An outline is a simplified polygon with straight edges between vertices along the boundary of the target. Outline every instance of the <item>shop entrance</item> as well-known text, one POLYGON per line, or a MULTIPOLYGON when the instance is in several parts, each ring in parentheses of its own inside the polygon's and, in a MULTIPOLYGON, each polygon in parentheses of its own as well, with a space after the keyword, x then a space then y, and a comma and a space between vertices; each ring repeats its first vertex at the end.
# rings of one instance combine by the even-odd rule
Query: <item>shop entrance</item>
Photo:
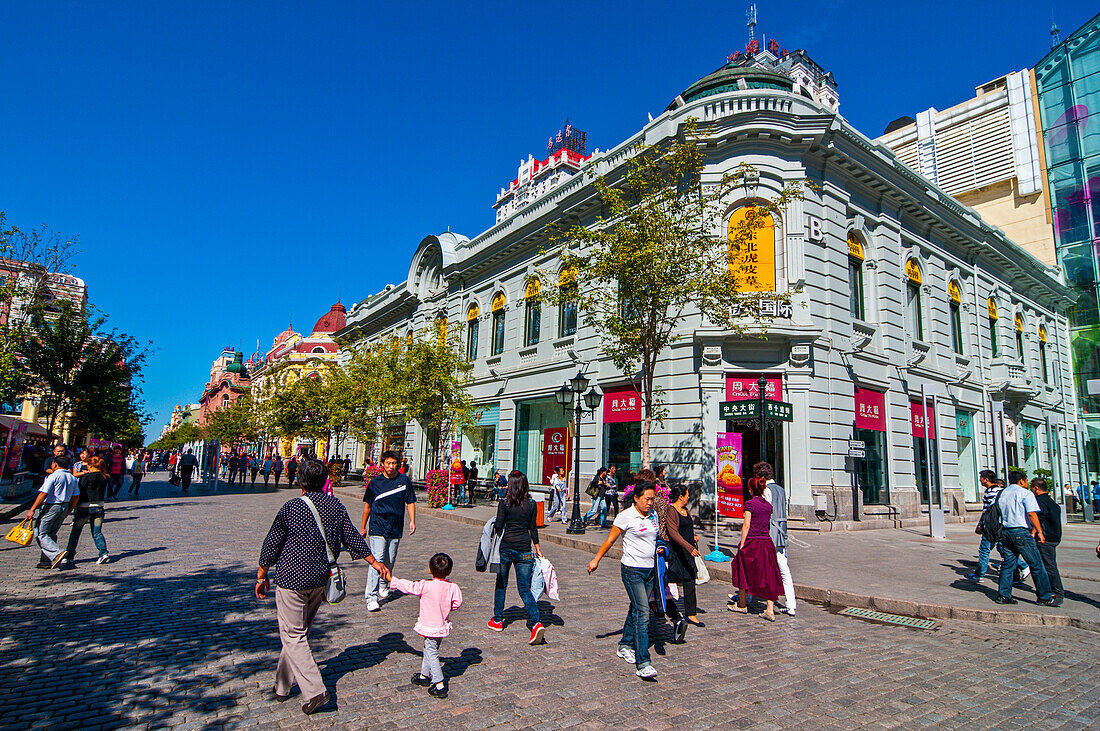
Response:
POLYGON ((765 461, 772 465, 777 483, 786 487, 783 456, 783 446, 784 430, 781 423, 771 422, 767 424, 766 454, 762 458, 760 451, 760 434, 759 427, 755 425, 748 425, 742 422, 734 422, 726 421, 726 431, 741 434, 742 448, 742 479, 744 485, 751 476, 753 465, 760 461, 765 461))
POLYGON ((605 448, 604 452, 607 456, 605 467, 616 467, 617 478, 618 484, 623 486, 633 484, 636 473, 641 467, 641 422, 623 422, 605 424, 605 448))
POLYGON ((562 408, 553 397, 518 402, 515 437, 514 468, 522 471, 526 474, 531 485, 541 484, 545 430, 565 428, 568 423, 562 408))

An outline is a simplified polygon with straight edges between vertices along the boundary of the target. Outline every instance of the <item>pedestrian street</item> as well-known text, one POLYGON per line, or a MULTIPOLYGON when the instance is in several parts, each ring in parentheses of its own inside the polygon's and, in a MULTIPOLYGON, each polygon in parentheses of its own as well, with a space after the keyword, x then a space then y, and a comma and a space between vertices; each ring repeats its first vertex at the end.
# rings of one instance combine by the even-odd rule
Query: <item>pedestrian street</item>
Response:
MULTIPOLYGON (((416 728, 421 729, 616 728, 633 729, 926 727, 1071 729, 1094 727, 1100 720, 1100 634, 1074 629, 941 621, 930 631, 853 620, 804 602, 795 617, 780 616, 775 623, 725 611, 729 577, 718 572, 698 590, 702 628, 691 627, 684 644, 673 644, 670 625, 654 619, 651 637, 657 682, 643 682, 614 652, 627 605, 616 561, 608 558, 591 577, 584 569, 592 554, 544 541, 543 550, 559 572, 560 600, 539 602, 547 644, 530 647, 515 586, 510 584, 504 633, 491 632, 493 576, 474 572, 479 528, 441 519, 419 502, 416 533, 402 540, 394 574, 409 579, 426 578, 430 556, 442 550, 454 558, 453 580, 462 590, 465 602, 451 617, 455 628, 440 649, 450 697, 437 700, 409 681, 420 665, 421 640, 414 632, 416 598, 391 595, 380 612, 367 614, 362 598, 367 565, 340 558, 349 578, 348 599, 336 606, 322 605, 309 639, 334 703, 312 716, 303 716, 298 691, 284 704, 271 695, 279 642, 273 597, 262 603, 252 595, 259 547, 279 506, 299 492, 194 484, 186 497, 157 474, 148 475, 139 498, 108 504, 103 531, 113 561, 99 566, 90 540, 83 536, 73 571, 36 570, 37 548, 4 543, 0 550, 0 712, 5 728, 416 728)), ((362 505, 345 490, 343 498, 355 523, 362 505)), ((791 562, 797 574, 811 577, 814 567, 791 562)))

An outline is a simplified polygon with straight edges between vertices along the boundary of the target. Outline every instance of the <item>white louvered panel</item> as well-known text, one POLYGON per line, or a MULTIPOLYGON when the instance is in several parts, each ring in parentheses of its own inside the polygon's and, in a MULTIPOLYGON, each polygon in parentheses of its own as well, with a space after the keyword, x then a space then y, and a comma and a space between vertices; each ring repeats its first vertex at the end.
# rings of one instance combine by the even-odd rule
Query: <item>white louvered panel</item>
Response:
POLYGON ((915 141, 905 145, 895 151, 900 161, 915 171, 918 171, 917 145, 915 141))
POLYGON ((976 173, 975 186, 980 187, 1014 177, 1015 173, 1011 133, 1008 108, 1001 107, 971 121, 972 136, 976 157, 976 173))
POLYGON ((936 162, 939 186, 950 194, 971 189, 975 178, 970 126, 965 122, 936 131, 936 162))

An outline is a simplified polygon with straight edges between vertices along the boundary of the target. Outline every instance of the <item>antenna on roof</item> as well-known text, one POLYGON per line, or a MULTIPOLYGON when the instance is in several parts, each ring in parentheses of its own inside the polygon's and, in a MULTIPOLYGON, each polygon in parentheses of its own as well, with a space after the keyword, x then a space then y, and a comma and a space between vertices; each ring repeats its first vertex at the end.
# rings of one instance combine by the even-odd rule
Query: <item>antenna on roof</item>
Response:
POLYGON ((757 24, 757 8, 755 3, 751 4, 746 14, 747 18, 747 24, 749 32, 749 41, 754 40, 754 35, 755 27, 757 24))
POLYGON ((1056 46, 1060 43, 1060 30, 1056 23, 1054 20, 1053 10, 1052 12, 1052 23, 1050 31, 1051 37, 1051 46, 1052 48, 1056 46))

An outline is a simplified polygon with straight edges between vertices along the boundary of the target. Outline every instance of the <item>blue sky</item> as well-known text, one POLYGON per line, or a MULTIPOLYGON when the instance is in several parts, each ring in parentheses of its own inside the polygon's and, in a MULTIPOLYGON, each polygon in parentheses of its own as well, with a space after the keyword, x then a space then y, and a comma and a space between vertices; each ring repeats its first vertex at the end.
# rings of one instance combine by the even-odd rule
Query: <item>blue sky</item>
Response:
MULTIPOLYGON (((492 201, 528 153, 539 154, 566 117, 588 133, 589 146, 607 149, 627 138, 692 82, 719 66, 746 42, 745 4, 686 2, 435 3, 393 4, 262 1, 89 3, 40 0, 3 3, 0 206, 12 224, 28 227, 44 223, 81 241, 74 271, 88 282, 91 302, 110 315, 112 325, 156 344, 144 387, 154 437, 174 404, 197 400, 212 359, 227 345, 264 349, 292 319, 296 329, 308 329, 339 297, 348 305, 406 276, 411 254, 423 236, 450 229, 472 237, 493 224, 492 201)), ((838 80, 842 114, 872 138, 896 117, 959 103, 984 81, 1033 64, 1049 49, 1052 11, 1065 37, 1096 11, 1080 2, 907 3, 760 1, 758 30, 788 49, 803 48, 838 80)))

